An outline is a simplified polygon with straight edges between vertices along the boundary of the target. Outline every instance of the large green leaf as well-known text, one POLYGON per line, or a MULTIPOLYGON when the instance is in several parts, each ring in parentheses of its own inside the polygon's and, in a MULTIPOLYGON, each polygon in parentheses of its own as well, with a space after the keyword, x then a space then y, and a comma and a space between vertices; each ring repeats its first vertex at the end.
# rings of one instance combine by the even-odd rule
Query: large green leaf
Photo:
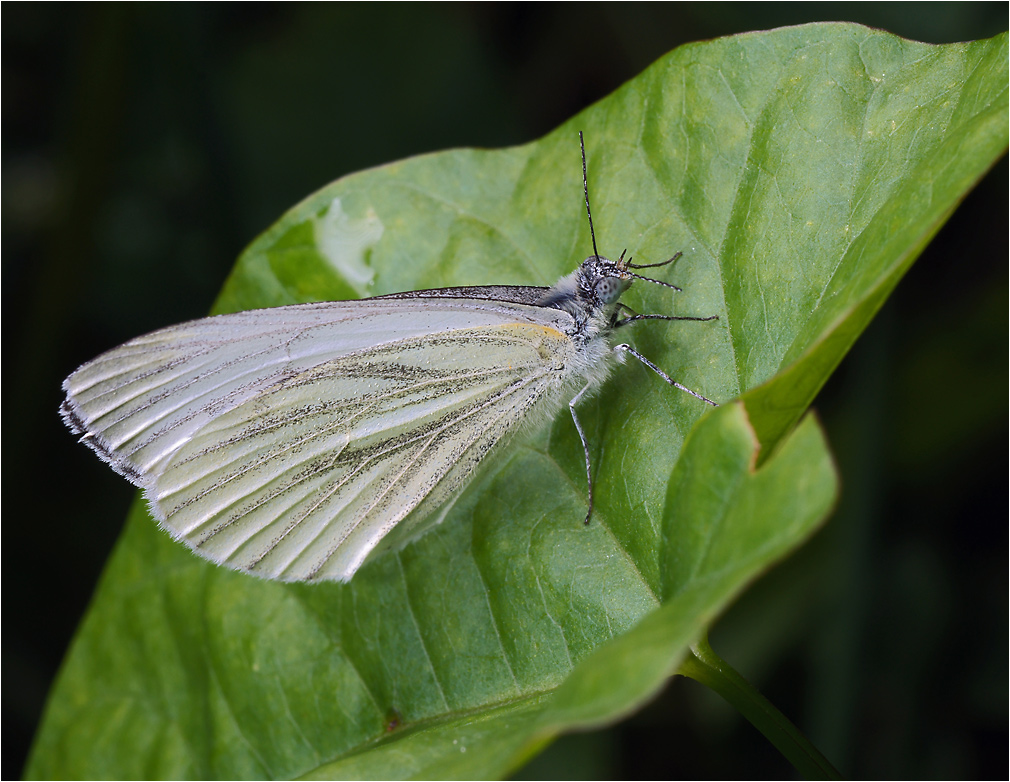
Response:
POLYGON ((454 284, 550 284, 592 251, 582 205, 577 129, 586 130, 591 193, 600 251, 615 257, 626 245, 640 263, 685 253, 669 276, 685 293, 638 283, 624 300, 640 311, 721 316, 711 323, 636 323, 628 339, 674 378, 718 401, 745 400, 713 411, 630 363, 583 412, 596 475, 597 503, 591 526, 584 527, 585 483, 581 446, 567 413, 471 484, 441 526, 401 551, 366 566, 349 585, 283 585, 215 568, 172 543, 136 505, 50 698, 27 772, 32 777, 283 777, 496 776, 514 768, 558 732, 614 719, 639 705, 676 669, 686 649, 748 581, 803 540, 829 511, 836 485, 817 422, 801 418, 810 401, 909 265, 1007 143, 1007 39, 931 47, 852 25, 830 24, 785 29, 684 46, 543 140, 507 151, 456 150, 388 165, 337 181, 292 209, 244 252, 216 308, 223 311, 454 284))

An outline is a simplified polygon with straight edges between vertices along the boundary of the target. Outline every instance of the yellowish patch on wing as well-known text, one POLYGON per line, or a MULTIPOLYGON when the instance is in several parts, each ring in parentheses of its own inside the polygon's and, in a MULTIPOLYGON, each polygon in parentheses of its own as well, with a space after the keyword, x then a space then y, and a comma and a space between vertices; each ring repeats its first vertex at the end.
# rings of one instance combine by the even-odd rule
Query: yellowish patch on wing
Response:
MULTIPOLYGON (((503 324, 492 327, 490 331, 496 331, 506 338, 519 339, 529 344, 535 351, 541 362, 556 369, 563 367, 565 362, 564 357, 572 346, 571 339, 564 333, 552 327, 540 324, 518 323, 503 324)), ((513 368, 510 361, 509 369, 513 368)))
POLYGON ((518 323, 504 324, 494 327, 506 331, 514 331, 523 333, 528 338, 534 339, 538 336, 561 341, 570 341, 567 336, 553 327, 545 326, 540 324, 518 323))

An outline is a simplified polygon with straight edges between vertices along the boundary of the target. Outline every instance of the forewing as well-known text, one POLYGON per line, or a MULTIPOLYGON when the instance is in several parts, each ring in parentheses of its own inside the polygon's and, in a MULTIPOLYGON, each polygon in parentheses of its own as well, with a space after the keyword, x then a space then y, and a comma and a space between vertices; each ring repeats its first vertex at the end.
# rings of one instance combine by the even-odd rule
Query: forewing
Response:
POLYGON ((427 497, 446 497, 468 479, 484 454, 507 436, 550 391, 571 343, 562 332, 567 314, 535 307, 459 299, 432 301, 412 299, 301 305, 205 319, 156 332, 103 355, 68 378, 64 416, 105 459, 144 488, 154 513, 172 533, 212 560, 267 577, 289 580, 349 578, 386 534, 427 497))
POLYGON ((374 297, 371 301, 393 299, 430 298, 460 298, 531 305, 535 305, 550 291, 548 287, 529 286, 489 285, 487 286, 461 286, 396 293, 374 297))

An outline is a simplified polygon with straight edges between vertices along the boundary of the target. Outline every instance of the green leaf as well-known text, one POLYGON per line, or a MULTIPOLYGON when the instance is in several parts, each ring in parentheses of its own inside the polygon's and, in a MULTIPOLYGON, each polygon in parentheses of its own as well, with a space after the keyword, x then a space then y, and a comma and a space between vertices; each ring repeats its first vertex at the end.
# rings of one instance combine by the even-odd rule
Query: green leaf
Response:
POLYGON ((583 208, 577 130, 586 132, 591 197, 600 251, 613 258, 627 245, 639 263, 685 255, 667 276, 684 294, 639 282, 624 299, 639 312, 720 316, 710 323, 638 323, 627 339, 677 381, 721 402, 744 398, 713 412, 630 361, 581 413, 592 450, 597 495, 593 522, 585 528, 585 476, 581 446, 567 413, 491 467, 463 493, 442 525, 403 550, 364 567, 349 585, 288 585, 262 581, 208 565, 160 532, 137 503, 51 695, 27 771, 30 777, 487 777, 512 771, 560 731, 601 724, 634 710, 676 670, 688 647, 747 583, 805 539, 828 512, 836 488, 820 427, 802 413, 926 242, 1007 145, 1007 39, 932 47, 853 25, 827 23, 739 36, 679 48, 610 96, 538 142, 504 151, 457 150, 406 160, 339 180, 295 206, 243 253, 215 309, 224 311, 456 284, 551 284, 592 252, 583 208))

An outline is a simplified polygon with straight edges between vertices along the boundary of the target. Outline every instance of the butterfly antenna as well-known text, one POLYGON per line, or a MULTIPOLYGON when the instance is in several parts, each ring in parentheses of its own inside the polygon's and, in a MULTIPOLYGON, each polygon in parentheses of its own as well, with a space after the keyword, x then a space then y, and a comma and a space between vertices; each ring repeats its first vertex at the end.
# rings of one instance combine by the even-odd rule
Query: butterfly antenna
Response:
MULTIPOLYGON (((682 252, 677 252, 674 256, 665 261, 651 264, 632 264, 630 256, 625 264, 626 267, 625 272, 631 276, 644 281, 650 282, 674 289, 679 292, 683 290, 679 287, 669 283, 640 275, 627 270, 630 269, 640 269, 661 267, 673 263, 682 256, 682 252)), ((623 252, 621 258, 623 259, 623 252)))
POLYGON ((584 189, 585 198, 594 252, 594 256, 598 258, 599 256, 595 239, 595 234, 591 214, 588 190, 587 169, 585 148, 584 145, 583 132, 579 131, 581 151, 582 151, 582 158, 584 189))
POLYGON ((637 279, 667 287, 679 292, 681 292, 682 288, 667 282, 647 277, 625 270, 625 274, 626 274, 637 279))

